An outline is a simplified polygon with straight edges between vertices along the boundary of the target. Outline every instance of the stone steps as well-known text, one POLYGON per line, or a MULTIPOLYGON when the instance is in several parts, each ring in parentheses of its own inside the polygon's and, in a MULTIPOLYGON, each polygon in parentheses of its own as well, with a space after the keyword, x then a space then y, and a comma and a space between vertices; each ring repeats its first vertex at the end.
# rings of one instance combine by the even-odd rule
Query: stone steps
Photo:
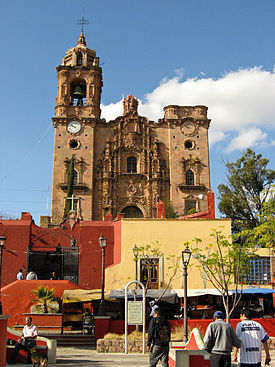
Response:
POLYGON ((89 347, 94 348, 95 346, 95 337, 92 335, 72 334, 64 334, 62 335, 60 334, 40 333, 40 336, 43 336, 47 338, 56 340, 57 342, 57 346, 64 347, 89 347))

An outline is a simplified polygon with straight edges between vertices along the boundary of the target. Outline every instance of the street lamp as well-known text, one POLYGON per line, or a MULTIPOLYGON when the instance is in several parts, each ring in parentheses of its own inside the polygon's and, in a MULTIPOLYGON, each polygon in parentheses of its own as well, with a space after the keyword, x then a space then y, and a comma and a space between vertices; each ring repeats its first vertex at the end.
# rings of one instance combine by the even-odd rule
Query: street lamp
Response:
POLYGON ((105 237, 101 234, 100 238, 98 240, 100 246, 102 250, 102 274, 101 293, 101 299, 99 308, 98 313, 98 315, 103 316, 107 315, 106 314, 105 304, 104 295, 105 277, 105 248, 107 244, 107 241, 105 237))
POLYGON ((188 243, 184 251, 182 251, 182 260, 183 268, 184 288, 184 342, 186 342, 188 341, 188 337, 187 318, 187 268, 190 261, 191 256, 191 252, 189 248, 188 243))
POLYGON ((134 258, 135 264, 135 277, 137 281, 137 269, 138 253, 138 247, 135 245, 133 249, 134 258))
POLYGON ((2 257, 4 246, 5 246, 6 238, 3 233, 1 236, 0 234, 0 315, 2 315, 2 311, 1 294, 1 279, 2 263, 2 257))

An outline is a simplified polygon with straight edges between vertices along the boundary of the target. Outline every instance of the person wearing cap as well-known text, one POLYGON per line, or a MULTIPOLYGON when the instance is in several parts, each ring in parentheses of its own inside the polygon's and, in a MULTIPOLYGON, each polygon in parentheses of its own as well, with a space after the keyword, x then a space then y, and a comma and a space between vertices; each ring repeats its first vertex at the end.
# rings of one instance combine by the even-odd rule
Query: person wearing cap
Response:
POLYGON ((268 365, 271 360, 268 346, 267 341, 269 338, 266 332, 261 324, 255 321, 251 320, 252 316, 252 310, 245 308, 240 312, 240 316, 241 322, 237 323, 236 332, 237 336, 241 339, 241 346, 239 354, 238 353, 238 349, 234 347, 234 361, 237 361, 237 354, 238 354, 238 362, 240 367, 261 367, 261 355, 262 343, 264 348, 266 356, 265 361, 265 365, 268 365))
POLYGON ((159 361, 161 361, 162 367, 168 367, 169 365, 168 361, 169 349, 169 344, 171 336, 171 329, 169 321, 166 318, 161 312, 160 308, 156 305, 152 307, 153 316, 150 321, 148 332, 147 352, 150 352, 149 359, 149 367, 156 367, 159 361))
POLYGON ((231 357, 232 347, 240 348, 241 344, 240 340, 237 336, 232 326, 224 321, 224 316, 222 311, 215 311, 213 318, 213 322, 209 324, 206 330, 204 341, 204 350, 211 354, 210 359, 210 367, 231 367, 231 357))

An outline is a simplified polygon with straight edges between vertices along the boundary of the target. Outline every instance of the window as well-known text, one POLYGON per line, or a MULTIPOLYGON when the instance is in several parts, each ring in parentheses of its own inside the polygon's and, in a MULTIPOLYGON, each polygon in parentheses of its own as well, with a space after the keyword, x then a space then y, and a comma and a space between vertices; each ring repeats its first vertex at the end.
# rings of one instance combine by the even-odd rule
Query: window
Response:
POLYGON ((158 289, 159 285, 159 258, 144 258, 140 260, 140 281, 145 285, 146 285, 148 281, 148 288, 151 289, 158 289))
POLYGON ((82 64, 82 54, 80 53, 78 54, 77 55, 77 59, 76 64, 77 66, 81 66, 82 64))
POLYGON ((136 173, 137 171, 137 161, 135 157, 128 157, 127 160, 127 173, 136 173))
POLYGON ((186 185, 189 185, 194 186, 194 175, 193 171, 189 169, 186 173, 186 185))
POLYGON ((75 169, 74 171, 74 175, 73 184, 76 185, 78 184, 78 173, 75 169))
POLYGON ((190 210, 192 209, 196 209, 196 202, 195 200, 191 200, 187 199, 186 201, 185 199, 185 214, 187 215, 190 210))
POLYGON ((249 284, 270 284, 271 282, 271 274, 270 257, 261 257, 259 258, 254 258, 249 260, 249 263, 250 267, 249 272, 246 278, 246 283, 249 284))

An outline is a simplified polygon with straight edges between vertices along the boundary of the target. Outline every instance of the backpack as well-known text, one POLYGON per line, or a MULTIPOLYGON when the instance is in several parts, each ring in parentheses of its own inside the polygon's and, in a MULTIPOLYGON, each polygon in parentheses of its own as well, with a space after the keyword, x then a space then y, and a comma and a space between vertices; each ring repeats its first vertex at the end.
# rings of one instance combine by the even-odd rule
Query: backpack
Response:
POLYGON ((156 324, 157 336, 160 340, 162 344, 168 344, 170 341, 171 333, 171 329, 170 325, 168 321, 165 321, 157 319, 155 320, 156 324))

